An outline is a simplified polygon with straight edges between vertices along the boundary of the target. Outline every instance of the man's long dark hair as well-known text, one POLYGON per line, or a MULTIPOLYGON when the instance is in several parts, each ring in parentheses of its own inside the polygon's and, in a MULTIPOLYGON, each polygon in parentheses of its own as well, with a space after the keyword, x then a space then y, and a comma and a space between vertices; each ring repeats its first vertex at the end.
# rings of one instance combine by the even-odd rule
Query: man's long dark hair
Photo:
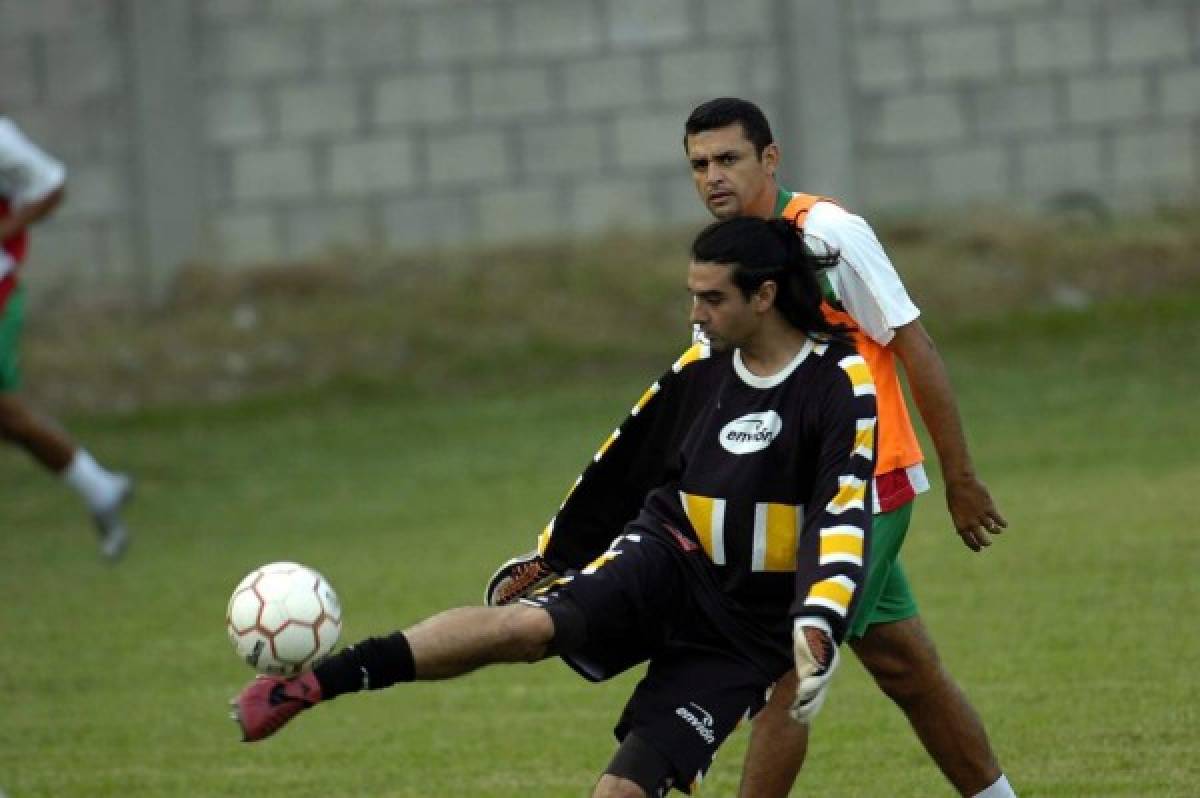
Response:
POLYGON ((821 310, 822 294, 816 271, 836 265, 838 254, 818 256, 805 245, 801 233, 790 221, 778 218, 766 220, 756 217, 735 217, 713 223, 700 232, 693 242, 691 252, 694 261, 732 266, 732 281, 747 299, 767 280, 774 281, 777 286, 775 306, 792 326, 813 337, 847 340, 848 329, 827 321, 821 310))

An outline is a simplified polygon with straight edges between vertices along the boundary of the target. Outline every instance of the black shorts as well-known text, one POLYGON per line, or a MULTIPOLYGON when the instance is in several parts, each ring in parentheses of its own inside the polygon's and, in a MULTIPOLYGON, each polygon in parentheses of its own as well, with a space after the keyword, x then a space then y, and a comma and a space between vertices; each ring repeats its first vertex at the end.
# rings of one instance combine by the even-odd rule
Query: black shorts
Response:
POLYGON ((694 575, 683 559, 686 555, 669 540, 654 534, 630 531, 615 540, 608 551, 589 566, 571 574, 523 601, 547 609, 554 619, 560 656, 585 677, 594 681, 607 679, 648 660, 648 670, 629 700, 613 732, 620 741, 632 732, 672 763, 674 785, 687 793, 702 779, 721 744, 742 720, 761 709, 770 680, 721 633, 696 601, 694 575))

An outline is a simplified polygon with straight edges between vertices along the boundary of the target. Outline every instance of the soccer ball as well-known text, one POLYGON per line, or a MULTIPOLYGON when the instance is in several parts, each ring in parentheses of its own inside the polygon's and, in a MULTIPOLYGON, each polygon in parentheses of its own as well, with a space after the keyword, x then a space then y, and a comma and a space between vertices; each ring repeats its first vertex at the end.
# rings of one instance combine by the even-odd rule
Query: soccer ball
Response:
POLYGON ((292 676, 304 672, 329 653, 337 642, 341 628, 341 608, 336 594, 327 580, 314 570, 293 562, 275 562, 251 571, 235 588, 227 608, 227 633, 239 657, 261 673, 285 676, 292 676))

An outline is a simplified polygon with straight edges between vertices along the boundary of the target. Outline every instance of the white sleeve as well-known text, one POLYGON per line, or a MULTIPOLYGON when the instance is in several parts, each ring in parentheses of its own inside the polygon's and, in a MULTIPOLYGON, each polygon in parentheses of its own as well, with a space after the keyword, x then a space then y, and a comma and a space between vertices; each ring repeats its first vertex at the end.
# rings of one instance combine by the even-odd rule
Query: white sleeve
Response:
POLYGON ((64 184, 66 172, 63 164, 40 149, 31 141, 8 118, 0 118, 0 193, 9 198, 14 206, 23 206, 43 199, 64 184))
POLYGON ((921 313, 909 296, 898 274, 872 229, 864 219, 828 202, 819 202, 812 207, 805 223, 806 242, 818 253, 837 251, 841 256, 830 274, 833 290, 848 313, 868 336, 885 347, 894 337, 894 330, 917 319, 921 313))

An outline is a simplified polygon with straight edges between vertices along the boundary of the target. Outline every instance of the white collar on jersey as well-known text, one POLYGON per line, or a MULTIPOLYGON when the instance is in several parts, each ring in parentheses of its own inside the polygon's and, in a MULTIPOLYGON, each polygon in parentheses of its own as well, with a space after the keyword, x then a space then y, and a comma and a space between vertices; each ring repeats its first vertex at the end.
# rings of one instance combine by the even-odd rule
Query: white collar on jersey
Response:
POLYGON ((806 338, 802 347, 790 362, 775 374, 763 377, 753 374, 746 366, 743 361, 740 348, 734 351, 732 361, 735 372, 744 383, 751 387, 759 389, 769 389, 777 386, 786 380, 813 351, 815 347, 813 340, 806 338))

